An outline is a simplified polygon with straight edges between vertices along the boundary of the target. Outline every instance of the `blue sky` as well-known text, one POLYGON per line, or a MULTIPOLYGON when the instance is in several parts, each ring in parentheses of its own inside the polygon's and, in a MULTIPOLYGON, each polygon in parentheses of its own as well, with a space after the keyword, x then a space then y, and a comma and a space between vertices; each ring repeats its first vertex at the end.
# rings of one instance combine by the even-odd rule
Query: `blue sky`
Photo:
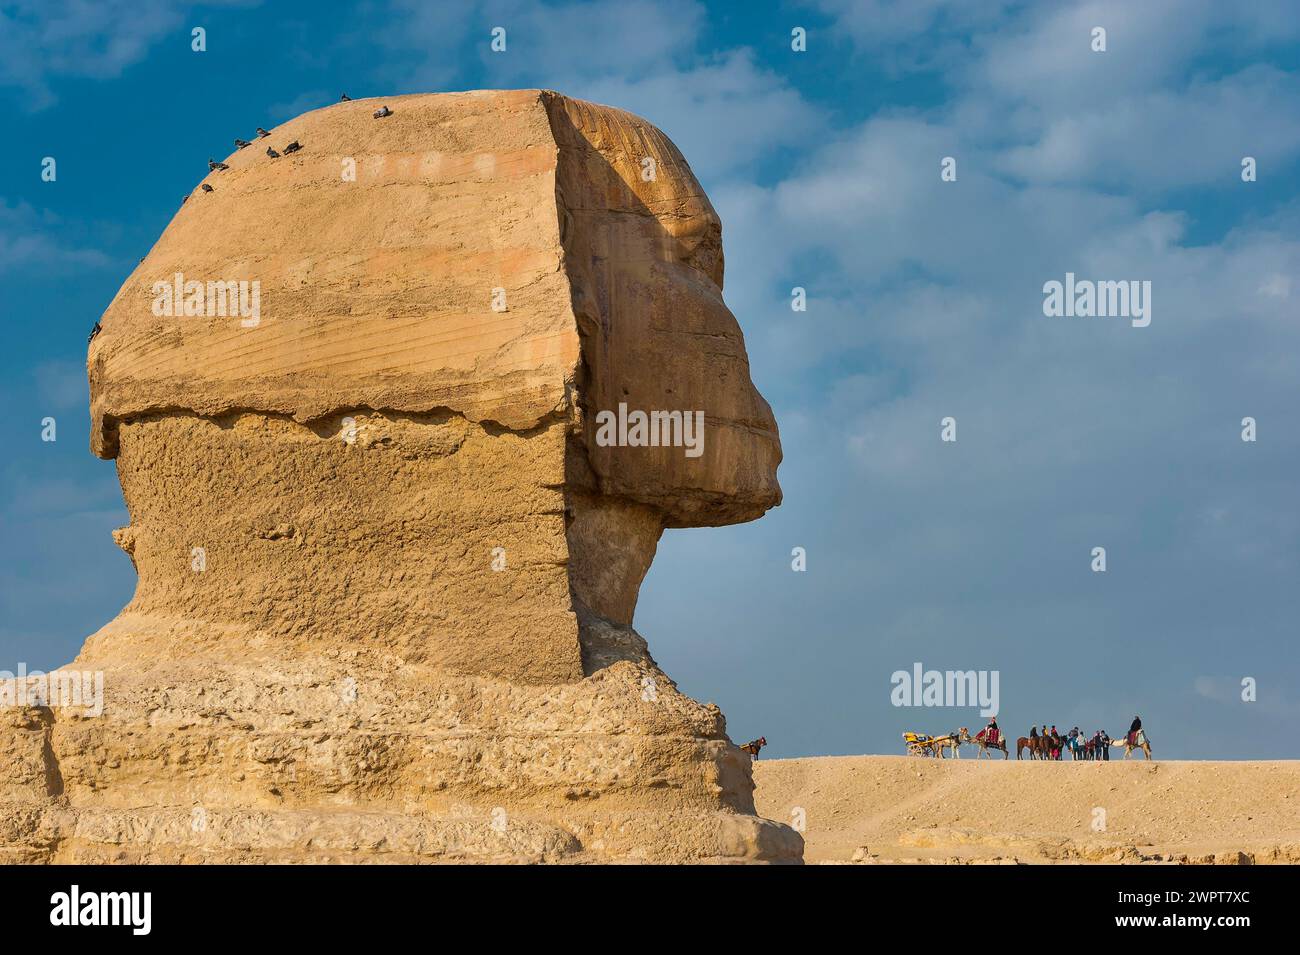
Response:
POLYGON ((84 360, 87 331, 207 168, 239 136, 349 95, 540 86, 630 109, 662 127, 684 152, 723 217, 727 300, 746 333, 755 382, 772 403, 784 438, 783 505, 749 526, 666 532, 635 621, 661 664, 690 694, 723 706, 734 738, 768 737, 772 756, 900 751, 900 732, 980 724, 975 710, 892 707, 890 674, 912 668, 999 670, 1002 725, 1018 734, 1043 721, 1121 732, 1139 711, 1163 757, 1297 757, 1292 727, 1300 715, 1300 504, 1297 499, 1300 319, 1300 22, 1294 3, 1191 0, 1068 4, 954 0, 717 4, 670 0, 616 2, 191 4, 165 1, 0 3, 0 104, 7 148, 0 151, 0 390, 9 412, 0 419, 0 668, 60 665, 130 598, 135 576, 109 534, 127 520, 112 464, 90 456, 84 360), (1152 281, 1152 323, 1044 317, 1042 284, 1065 275, 1152 281), (507 52, 489 52, 491 27, 507 28, 507 52), (942 417, 958 419, 958 441, 939 441, 942 417), (808 289, 808 311, 790 310, 791 287, 808 289), (1107 548, 1107 573, 1090 571, 1092 547, 1107 548), (939 178, 943 156, 958 159, 957 182, 939 178), (58 441, 39 440, 44 416, 57 418, 58 441), (207 29, 207 53, 189 49, 194 26, 207 29), (1242 417, 1258 420, 1258 441, 1241 441, 1242 417), (791 571, 791 548, 807 549, 807 572, 791 571), (1256 157, 1258 181, 1241 181, 1243 156, 1256 157), (807 52, 791 51, 790 30, 807 29, 807 52), (44 156, 57 159, 57 181, 40 181, 44 156), (1090 49, 1092 28, 1107 29, 1106 52, 1090 49), (1257 680, 1257 701, 1239 699, 1244 677, 1257 680))

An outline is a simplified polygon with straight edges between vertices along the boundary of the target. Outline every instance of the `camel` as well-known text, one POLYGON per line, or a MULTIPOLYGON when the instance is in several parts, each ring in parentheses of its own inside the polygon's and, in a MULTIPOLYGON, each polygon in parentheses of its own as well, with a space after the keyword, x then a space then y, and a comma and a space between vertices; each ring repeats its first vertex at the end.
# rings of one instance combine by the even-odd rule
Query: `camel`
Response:
POLYGON ((1127 737, 1111 740, 1110 746, 1122 746, 1124 750, 1124 754, 1123 758, 1127 759, 1130 754, 1133 750, 1141 750, 1144 754, 1146 760, 1151 760, 1152 758, 1149 740, 1144 730, 1137 730, 1137 741, 1136 745, 1130 744, 1127 737))
POLYGON ((985 757, 992 758, 990 750, 1002 751, 1005 760, 1009 757, 1005 736, 999 736, 998 742, 994 744, 988 743, 982 732, 974 737, 970 736, 968 729, 964 727, 959 730, 959 742, 976 745, 977 749, 976 758, 985 757))

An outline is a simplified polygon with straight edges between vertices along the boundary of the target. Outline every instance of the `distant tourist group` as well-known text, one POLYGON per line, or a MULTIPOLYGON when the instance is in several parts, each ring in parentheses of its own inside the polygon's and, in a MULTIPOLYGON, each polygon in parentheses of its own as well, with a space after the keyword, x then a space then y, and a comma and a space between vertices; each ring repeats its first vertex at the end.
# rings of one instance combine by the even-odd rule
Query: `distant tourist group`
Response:
POLYGON ((1070 752, 1072 759, 1108 761, 1111 738, 1105 730, 1097 730, 1089 737, 1076 726, 1063 736, 1057 732, 1055 725, 1048 728, 1045 724, 1040 735, 1037 726, 1032 727, 1028 736, 1018 741, 1017 758, 1022 758, 1023 749, 1029 749, 1030 759, 1040 759, 1061 760, 1064 752, 1070 752))
POLYGON ((1094 731, 1090 736, 1076 726, 1064 734, 1059 733, 1055 725, 1044 724, 1040 733, 1038 726, 1032 726, 1028 737, 1020 737, 1017 742, 1017 759, 1022 758, 1023 751, 1028 750, 1030 759, 1061 760, 1067 751, 1073 760, 1096 760, 1109 761, 1111 745, 1123 746, 1125 758, 1134 749, 1142 750, 1146 758, 1150 760, 1150 748, 1143 730, 1140 717, 1135 716, 1126 735, 1121 739, 1112 738, 1104 729, 1094 731))
MULTIPOLYGON (((1143 729, 1140 717, 1135 716, 1124 738, 1113 738, 1104 730, 1097 730, 1090 736, 1076 726, 1062 735, 1054 725, 1032 726, 1028 736, 1017 739, 1017 760, 1028 750, 1030 760, 1061 760, 1067 751, 1073 760, 1094 760, 1109 761, 1111 746, 1123 746, 1125 759, 1134 750, 1141 750, 1147 760, 1151 758, 1150 744, 1143 729)), ((965 727, 944 736, 931 736, 909 732, 903 734, 909 755, 943 757, 947 755, 960 756, 959 747, 963 744, 975 745, 978 756, 989 756, 998 751, 1008 759, 1007 741, 994 719, 973 737, 965 727)))

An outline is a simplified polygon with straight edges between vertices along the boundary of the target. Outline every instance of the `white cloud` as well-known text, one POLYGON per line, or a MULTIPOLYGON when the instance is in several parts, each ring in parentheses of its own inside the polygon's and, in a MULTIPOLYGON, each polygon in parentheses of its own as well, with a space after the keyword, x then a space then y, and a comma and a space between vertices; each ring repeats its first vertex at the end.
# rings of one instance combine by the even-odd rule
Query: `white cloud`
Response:
POLYGON ((704 185, 738 169, 756 166, 774 150, 795 147, 806 148, 824 127, 825 117, 780 76, 756 66, 749 51, 733 51, 707 63, 683 70, 654 73, 638 80, 608 77, 585 81, 577 80, 564 92, 621 108, 645 117, 665 132, 681 150, 704 185))
MULTIPOLYGON (((1007 11, 1017 6, 1016 0, 984 0, 975 4, 964 0, 819 0, 811 5, 833 20, 828 39, 833 42, 842 34, 850 39, 855 48, 889 73, 899 74, 947 67, 960 60, 968 48, 970 36, 993 27, 1003 20, 1007 11)), ((825 34, 815 30, 810 36, 810 50, 817 50, 825 34)))
POLYGON ((1214 82, 1199 81, 1182 91, 1164 89, 1050 118, 1036 142, 1007 151, 1002 166, 1029 181, 1093 183, 1112 187, 1163 190, 1214 182, 1240 189, 1241 157, 1254 156, 1265 174, 1278 171, 1300 155, 1300 124, 1284 119, 1300 113, 1300 78, 1268 66, 1257 66, 1214 82))
POLYGON ((385 31, 384 41, 398 60, 384 71, 415 90, 444 88, 467 64, 478 63, 486 70, 492 87, 558 87, 555 77, 582 78, 614 74, 627 78, 659 70, 693 50, 704 18, 703 7, 691 0, 622 0, 618 3, 576 2, 544 3, 521 0, 487 0, 459 5, 426 3, 419 0, 395 0, 391 6, 396 22, 385 31), (505 29, 505 51, 493 52, 491 45, 494 28, 505 29))
MULTIPOLYGON (((150 48, 167 35, 189 25, 186 18, 198 4, 179 0, 19 0, 0 9, 0 86, 18 87, 25 98, 26 107, 33 110, 46 108, 56 101, 49 82, 60 76, 106 79, 118 76, 126 68, 142 59, 150 48)), ((245 5, 251 0, 208 0, 203 6, 245 5)), ((189 35, 177 36, 177 42, 189 43, 189 35)))
POLYGON ((99 268, 111 263, 110 258, 100 250, 80 247, 63 239, 59 234, 60 222, 58 217, 48 212, 38 212, 27 203, 19 202, 12 205, 0 197, 0 273, 15 269, 44 270, 53 268, 74 267, 99 268))

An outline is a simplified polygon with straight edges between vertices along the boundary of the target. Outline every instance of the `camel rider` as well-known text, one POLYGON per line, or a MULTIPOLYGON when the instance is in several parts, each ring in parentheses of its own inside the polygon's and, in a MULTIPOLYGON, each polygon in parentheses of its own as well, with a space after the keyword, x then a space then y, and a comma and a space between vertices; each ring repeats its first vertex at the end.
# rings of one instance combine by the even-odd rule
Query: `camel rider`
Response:
POLYGON ((984 732, 986 744, 997 745, 1000 737, 1000 731, 997 722, 996 717, 992 717, 984 732))
POLYGON ((1142 725, 1140 717, 1135 715, 1130 727, 1128 735, 1128 741, 1131 746, 1137 746, 1137 734, 1142 729, 1142 725))

